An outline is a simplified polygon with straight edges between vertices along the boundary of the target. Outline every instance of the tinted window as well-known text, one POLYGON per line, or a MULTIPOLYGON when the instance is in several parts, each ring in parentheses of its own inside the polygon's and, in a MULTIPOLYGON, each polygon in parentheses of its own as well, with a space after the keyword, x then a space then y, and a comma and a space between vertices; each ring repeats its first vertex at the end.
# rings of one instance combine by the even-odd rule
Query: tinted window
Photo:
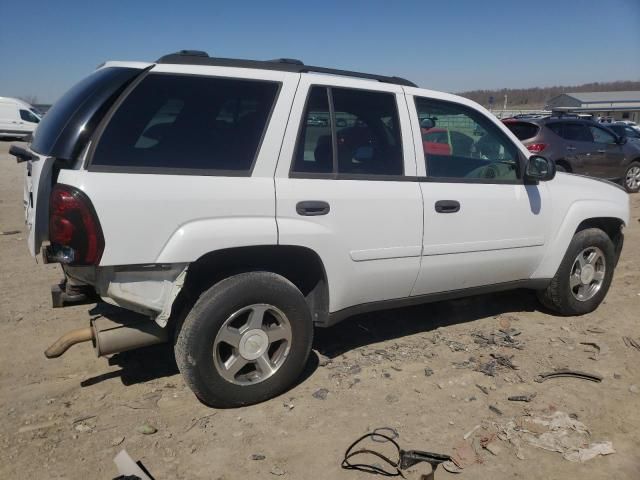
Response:
POLYGON ((624 128, 624 135, 631 138, 640 138, 640 131, 639 131, 627 126, 627 127, 624 128))
POLYGON ((108 108, 119 95, 130 81, 140 74, 142 70, 130 68, 111 67, 98 70, 74 86, 49 109, 36 130, 31 146, 35 151, 41 154, 66 159, 72 159, 80 150, 89 137, 108 108))
POLYGON ((33 123, 39 123, 40 119, 30 111, 21 109, 19 112, 20 112, 20 116, 22 120, 33 123))
POLYGON ((512 131, 517 138, 521 140, 526 140, 534 137, 538 134, 539 128, 537 125, 531 123, 525 122, 519 122, 505 121, 504 123, 507 128, 512 131))
POLYGON ((593 142, 593 138, 590 131, 586 125, 583 124, 559 122, 561 123, 550 124, 547 126, 563 138, 574 141, 593 142))
POLYGON ((278 84, 271 82, 191 76, 184 75, 150 74, 131 93, 113 116, 103 133, 94 154, 92 165, 105 165, 109 166, 240 171, 248 172, 251 168, 268 121, 269 116, 277 94, 278 84))
POLYGON ((351 89, 315 87, 310 91, 299 137, 292 170, 296 172, 355 174, 368 175, 402 175, 404 170, 399 121, 395 94, 351 89), (334 118, 330 118, 329 102, 333 102, 334 118), (337 148, 334 152, 334 144, 337 148))
POLYGON ((416 98, 416 105, 421 129, 427 176, 440 178, 514 180, 518 179, 518 149, 499 129, 494 123, 479 112, 458 104, 423 98, 416 98))
POLYGON ((618 125, 613 125, 609 126, 609 130, 610 129, 620 136, 624 136, 627 134, 626 129, 624 126, 618 125))
POLYGON ((593 136, 594 141, 598 143, 606 143, 608 144, 615 143, 616 139, 611 133, 603 129, 594 126, 590 126, 589 128, 593 136))
POLYGON ((347 89, 331 88, 336 122, 336 138, 338 166, 338 172, 350 174, 403 175, 403 159, 398 115, 395 94, 347 89))
POLYGON ((333 169, 333 156, 328 94, 327 89, 323 87, 312 87, 307 102, 306 110, 302 120, 301 132, 296 149, 293 171, 300 172, 331 173, 333 169))

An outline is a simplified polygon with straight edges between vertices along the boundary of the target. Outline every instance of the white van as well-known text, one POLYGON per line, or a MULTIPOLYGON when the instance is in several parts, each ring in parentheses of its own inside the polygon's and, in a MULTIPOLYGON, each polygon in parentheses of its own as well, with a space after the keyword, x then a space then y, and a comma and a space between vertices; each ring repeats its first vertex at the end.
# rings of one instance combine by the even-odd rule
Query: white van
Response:
POLYGON ((33 133, 41 119, 41 115, 37 112, 33 106, 19 99, 7 97, 0 97, 0 138, 7 137, 16 137, 20 138, 25 137, 33 133))

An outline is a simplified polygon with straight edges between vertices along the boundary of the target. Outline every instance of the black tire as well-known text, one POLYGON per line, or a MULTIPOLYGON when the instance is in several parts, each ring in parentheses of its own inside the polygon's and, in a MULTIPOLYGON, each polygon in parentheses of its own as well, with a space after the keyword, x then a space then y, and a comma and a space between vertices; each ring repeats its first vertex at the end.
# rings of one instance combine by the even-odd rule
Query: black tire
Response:
POLYGON ((627 181, 627 176, 631 173, 633 169, 640 169, 640 162, 634 161, 628 166, 622 179, 621 180, 622 185, 628 193, 637 193, 640 189, 640 182, 636 183, 635 187, 629 185, 627 181))
POLYGON ((543 305, 557 314, 569 316, 576 315, 582 315, 593 311, 598 307, 605 297, 611 284, 616 261, 615 246, 607 234, 598 228, 589 228, 577 232, 572 239, 558 270, 546 289, 537 292, 539 300, 543 305), (597 247, 603 252, 606 267, 601 287, 593 297, 583 301, 577 299, 572 292, 570 285, 570 277, 574 263, 579 253, 590 247, 597 247))
POLYGON ((311 349, 313 337, 313 325, 310 311, 301 292, 286 278, 271 272, 248 272, 226 278, 203 292, 185 319, 177 335, 174 348, 177 365, 187 384, 202 402, 212 407, 225 408, 254 404, 274 397, 289 389, 296 381, 304 369, 311 349), (221 328, 232 314, 245 307, 253 304, 271 304, 286 315, 291 331, 291 340, 288 354, 279 368, 269 377, 256 384, 239 385, 225 379, 217 370, 214 361, 214 341, 221 328))

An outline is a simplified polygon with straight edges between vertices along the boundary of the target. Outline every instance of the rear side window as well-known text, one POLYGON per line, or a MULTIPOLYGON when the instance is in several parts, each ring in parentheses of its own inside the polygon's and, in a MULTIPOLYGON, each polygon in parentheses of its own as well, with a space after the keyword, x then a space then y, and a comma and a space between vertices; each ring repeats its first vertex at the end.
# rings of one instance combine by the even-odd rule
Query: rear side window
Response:
POLYGON ((400 127, 396 100, 394 93, 376 92, 356 89, 313 87, 310 92, 293 163, 292 171, 298 173, 333 173, 349 175, 386 175, 390 176, 403 175, 403 156, 400 127))
POLYGON ((539 130, 538 126, 534 124, 526 122, 513 122, 505 121, 504 124, 519 140, 523 141, 534 137, 538 134, 539 130))
POLYGON ((137 170, 159 169, 159 173, 178 173, 185 169, 208 170, 232 174, 249 174, 258 151, 280 85, 275 82, 165 74, 149 74, 129 95, 115 113, 104 130, 93 156, 91 166, 137 170))
POLYGON ((589 142, 593 142, 593 138, 589 130, 585 124, 558 122, 557 123, 547 124, 548 128, 566 140, 589 142))

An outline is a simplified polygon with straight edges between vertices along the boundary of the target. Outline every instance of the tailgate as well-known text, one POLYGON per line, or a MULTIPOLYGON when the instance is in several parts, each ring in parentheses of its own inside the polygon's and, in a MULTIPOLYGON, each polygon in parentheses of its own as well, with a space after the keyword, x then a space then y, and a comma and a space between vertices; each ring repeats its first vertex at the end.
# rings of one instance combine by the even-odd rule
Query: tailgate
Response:
POLYGON ((55 159, 51 157, 41 156, 29 149, 25 149, 33 158, 26 161, 23 201, 25 212, 25 222, 28 232, 28 247, 31 255, 35 257, 39 253, 42 242, 48 239, 49 196, 52 184, 52 172, 55 159))

